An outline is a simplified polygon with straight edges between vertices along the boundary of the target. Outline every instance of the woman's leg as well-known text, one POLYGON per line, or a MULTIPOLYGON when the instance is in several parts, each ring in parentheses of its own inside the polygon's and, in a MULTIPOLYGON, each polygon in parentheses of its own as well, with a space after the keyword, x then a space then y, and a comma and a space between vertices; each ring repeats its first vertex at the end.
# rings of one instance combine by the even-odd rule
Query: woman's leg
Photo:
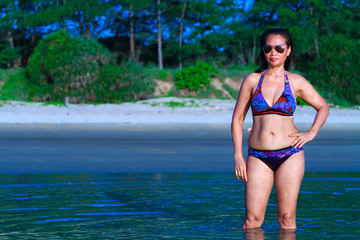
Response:
POLYGON ((254 157, 249 156, 247 160, 247 168, 248 180, 246 184, 246 215, 245 220, 243 225, 243 229, 260 227, 264 220, 266 208, 273 184, 274 174, 272 170, 264 163, 260 160, 254 157))
POLYGON ((290 157, 279 167, 275 173, 275 184, 277 196, 278 208, 277 214, 280 226, 283 229, 296 229, 296 211, 297 201, 301 183, 304 175, 305 167, 305 163, 304 150, 295 154, 290 157))

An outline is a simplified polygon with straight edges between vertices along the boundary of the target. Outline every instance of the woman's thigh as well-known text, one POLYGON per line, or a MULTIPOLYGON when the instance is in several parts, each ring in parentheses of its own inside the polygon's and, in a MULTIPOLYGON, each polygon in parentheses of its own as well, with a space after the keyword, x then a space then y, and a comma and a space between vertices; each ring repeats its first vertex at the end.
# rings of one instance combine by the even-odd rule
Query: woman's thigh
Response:
POLYGON ((304 150, 293 155, 288 159, 279 167, 275 173, 275 183, 278 205, 278 212, 281 214, 296 214, 296 208, 298 196, 305 169, 305 163, 304 150))
POLYGON ((265 214, 266 208, 268 201, 273 185, 274 174, 272 170, 265 164, 260 160, 254 157, 249 156, 247 160, 247 168, 248 180, 246 184, 246 205, 247 215, 258 217, 263 217, 265 214))

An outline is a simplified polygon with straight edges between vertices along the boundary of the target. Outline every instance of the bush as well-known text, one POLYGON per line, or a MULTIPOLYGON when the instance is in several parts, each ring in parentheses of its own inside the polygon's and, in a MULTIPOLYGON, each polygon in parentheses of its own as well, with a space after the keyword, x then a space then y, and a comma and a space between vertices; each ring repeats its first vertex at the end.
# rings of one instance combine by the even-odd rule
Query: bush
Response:
POLYGON ((99 81, 94 84, 95 94, 98 101, 105 102, 127 101, 134 100, 140 100, 148 98, 152 94, 153 90, 153 85, 148 80, 144 70, 140 66, 130 63, 124 63, 120 66, 115 66, 107 64, 102 67, 100 75, 99 81))
POLYGON ((75 103, 95 100, 94 89, 90 87, 99 79, 100 70, 102 65, 110 63, 111 55, 109 51, 95 41, 71 37, 67 32, 60 30, 40 41, 33 54, 30 59, 30 63, 27 68, 30 79, 30 81, 34 86, 30 94, 33 100, 47 101, 60 101, 64 100, 65 96, 69 96, 70 101, 75 103))
POLYGON ((3 75, 9 75, 3 78, 5 78, 3 86, 1 87, 0 94, 0 99, 3 100, 26 100, 28 97, 26 93, 29 86, 28 85, 28 79, 26 78, 25 71, 24 69, 8 69, 10 70, 6 70, 6 74, 3 75))
POLYGON ((130 63, 126 63, 121 66, 112 65, 113 57, 109 51, 96 41, 72 37, 66 32, 61 30, 40 41, 33 54, 30 59, 30 63, 27 69, 30 78, 31 86, 29 93, 31 100, 40 101, 64 101, 65 97, 69 97, 69 102, 75 103, 86 102, 114 102, 143 99, 152 93, 152 88, 147 80, 144 72, 140 67, 130 63))
POLYGON ((20 53, 22 49, 23 48, 16 47, 18 48, 10 48, 8 45, 8 43, 0 43, 0 67, 6 67, 10 66, 10 63, 15 60, 22 57, 20 53))
POLYGON ((360 43, 357 39, 347 38, 341 35, 335 34, 331 37, 322 37, 321 39, 320 57, 316 58, 314 61, 308 62, 304 71, 313 84, 319 88, 327 100, 339 105, 360 104, 360 76, 358 73, 358 67, 360 60, 360 53, 356 50, 360 48, 360 43))
POLYGON ((188 89, 192 91, 199 91, 201 87, 205 87, 210 84, 211 80, 211 76, 219 72, 216 70, 210 65, 204 62, 202 62, 196 61, 196 65, 195 66, 191 66, 184 69, 176 74, 176 86, 180 89, 188 89))

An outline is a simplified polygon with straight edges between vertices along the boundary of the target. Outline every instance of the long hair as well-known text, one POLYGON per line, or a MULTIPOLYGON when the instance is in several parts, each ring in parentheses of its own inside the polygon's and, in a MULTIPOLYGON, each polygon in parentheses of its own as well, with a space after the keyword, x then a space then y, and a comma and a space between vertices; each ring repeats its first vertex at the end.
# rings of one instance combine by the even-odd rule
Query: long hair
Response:
POLYGON ((284 65, 285 70, 289 70, 291 60, 291 56, 294 48, 293 46, 293 42, 292 38, 290 34, 286 29, 278 28, 272 28, 274 29, 269 29, 264 32, 261 37, 260 42, 260 54, 258 64, 259 62, 259 68, 254 72, 262 72, 262 71, 267 69, 268 68, 268 64, 265 57, 263 50, 263 48, 269 35, 280 35, 285 38, 285 42, 287 45, 289 49, 290 45, 292 50, 290 54, 287 58, 284 65))

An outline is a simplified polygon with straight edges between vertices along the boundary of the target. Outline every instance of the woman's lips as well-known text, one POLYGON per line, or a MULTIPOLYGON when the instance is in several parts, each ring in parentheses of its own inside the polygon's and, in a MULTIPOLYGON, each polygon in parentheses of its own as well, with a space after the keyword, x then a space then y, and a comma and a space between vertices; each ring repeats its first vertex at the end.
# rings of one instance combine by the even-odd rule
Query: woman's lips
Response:
POLYGON ((274 62, 278 60, 278 58, 270 58, 270 61, 274 62))

